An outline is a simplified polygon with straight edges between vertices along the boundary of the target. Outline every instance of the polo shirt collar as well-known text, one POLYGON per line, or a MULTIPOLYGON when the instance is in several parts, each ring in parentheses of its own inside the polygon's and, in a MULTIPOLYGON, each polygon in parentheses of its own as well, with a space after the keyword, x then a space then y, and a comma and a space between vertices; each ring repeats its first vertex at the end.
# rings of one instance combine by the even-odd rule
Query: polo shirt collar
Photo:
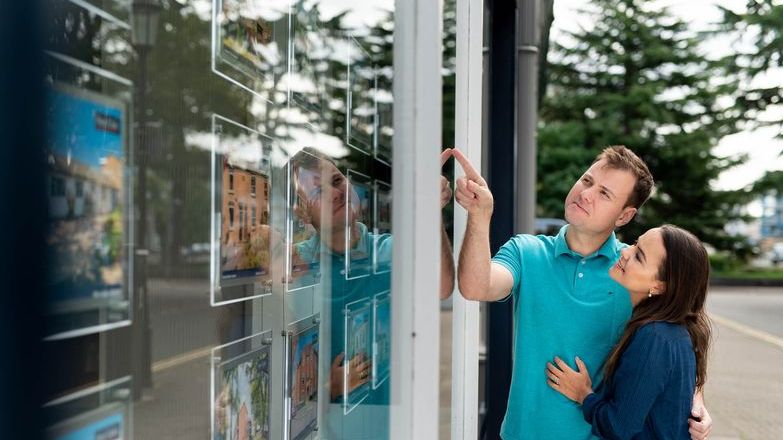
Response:
MULTIPOLYGON (((603 256, 611 260, 615 259, 617 256, 618 241, 614 232, 611 233, 611 234, 601 247, 593 254, 587 257, 599 256, 603 256)), ((555 239, 555 256, 559 256, 563 254, 573 255, 577 255, 577 253, 571 250, 568 246, 566 239, 566 234, 568 225, 563 225, 555 239)))

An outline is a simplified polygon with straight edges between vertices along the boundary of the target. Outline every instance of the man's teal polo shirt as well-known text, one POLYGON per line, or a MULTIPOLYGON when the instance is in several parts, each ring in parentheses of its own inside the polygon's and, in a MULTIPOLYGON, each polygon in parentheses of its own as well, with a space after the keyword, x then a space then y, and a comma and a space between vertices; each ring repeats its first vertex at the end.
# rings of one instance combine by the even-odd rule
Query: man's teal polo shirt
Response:
POLYGON ((582 256, 570 250, 565 239, 568 226, 566 224, 556 237, 547 236, 517 235, 504 244, 492 260, 507 268, 513 274, 514 284, 511 293, 514 300, 514 364, 507 411, 500 434, 504 440, 529 439, 591 439, 591 426, 585 422, 579 406, 552 389, 546 384, 545 367, 557 355, 576 370, 574 357, 578 355, 585 363, 595 386, 599 382, 605 358, 618 340, 631 313, 632 307, 628 292, 608 275, 608 271, 620 256, 620 251, 625 245, 617 240, 613 233, 596 253, 588 256, 582 256))

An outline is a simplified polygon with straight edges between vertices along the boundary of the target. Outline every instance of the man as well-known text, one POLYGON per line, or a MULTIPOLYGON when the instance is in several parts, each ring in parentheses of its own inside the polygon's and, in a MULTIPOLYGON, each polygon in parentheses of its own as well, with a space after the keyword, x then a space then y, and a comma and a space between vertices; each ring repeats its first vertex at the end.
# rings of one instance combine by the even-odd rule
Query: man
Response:
MULTIPOLYGON (((618 146, 605 149, 571 189, 565 200, 565 218, 568 223, 555 237, 523 235, 512 237, 491 259, 489 240, 490 221, 493 210, 493 197, 485 181, 459 150, 453 149, 453 155, 467 174, 457 180, 456 200, 468 213, 468 222, 458 264, 458 285, 463 297, 470 300, 497 301, 512 296, 514 300, 514 366, 506 416, 501 431, 504 440, 549 438, 556 439, 586 439, 591 437, 591 427, 583 419, 580 408, 548 387, 544 373, 546 363, 557 358, 569 360, 573 368, 575 356, 579 355, 594 375, 593 382, 599 382, 604 360, 620 336, 632 310, 629 297, 622 287, 609 277, 608 271, 625 245, 616 239, 614 229, 630 222, 649 196, 653 186, 653 179, 645 163, 626 147, 618 146)), ((711 420, 703 404, 701 394, 694 397, 694 415, 702 418, 702 422, 690 421, 693 439, 705 439, 711 428, 711 420)))
MULTIPOLYGON (((351 330, 348 325, 347 307, 365 302, 390 289, 390 273, 367 269, 366 262, 374 251, 378 260, 391 261, 392 234, 375 234, 366 225, 367 220, 356 207, 360 204, 357 189, 329 157, 314 148, 308 147, 295 154, 289 161, 295 198, 294 213, 299 220, 313 227, 315 234, 293 244, 293 265, 303 267, 318 265, 322 256, 329 260, 322 265, 329 270, 328 291, 322 291, 323 308, 329 310, 329 331, 330 351, 326 354, 330 360, 331 366, 326 388, 330 403, 326 415, 324 435, 329 438, 388 439, 389 380, 371 385, 370 373, 372 369, 370 353, 351 353, 347 347, 351 330), (346 270, 355 265, 361 268, 359 276, 346 270), (346 367, 348 383, 345 387, 346 367)), ((454 266, 450 241, 442 227, 440 298, 448 297, 453 290, 454 266)), ((452 193, 447 179, 441 177, 441 209, 450 200, 452 193)), ((448 150, 441 157, 442 163, 450 157, 448 150)), ((376 324, 370 321, 370 328, 376 324)))

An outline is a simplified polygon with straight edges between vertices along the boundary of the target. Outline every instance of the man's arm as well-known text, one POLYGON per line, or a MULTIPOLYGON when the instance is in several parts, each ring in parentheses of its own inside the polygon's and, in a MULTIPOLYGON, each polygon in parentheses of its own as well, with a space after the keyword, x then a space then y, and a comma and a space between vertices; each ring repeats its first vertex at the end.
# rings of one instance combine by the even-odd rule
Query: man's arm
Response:
POLYGON ((465 235, 459 256, 458 271, 458 282, 460 291, 464 298, 471 300, 493 301, 505 298, 512 289, 514 281, 511 272, 501 265, 491 262, 491 255, 489 241, 489 228, 494 204, 493 197, 485 181, 460 151, 455 148, 452 153, 465 172, 465 176, 457 179, 456 201, 469 212, 465 235))
POLYGON ((704 403, 702 390, 697 390, 694 395, 692 407, 692 416, 689 420, 689 432, 691 435, 692 440, 706 440, 712 429, 712 420, 704 403))

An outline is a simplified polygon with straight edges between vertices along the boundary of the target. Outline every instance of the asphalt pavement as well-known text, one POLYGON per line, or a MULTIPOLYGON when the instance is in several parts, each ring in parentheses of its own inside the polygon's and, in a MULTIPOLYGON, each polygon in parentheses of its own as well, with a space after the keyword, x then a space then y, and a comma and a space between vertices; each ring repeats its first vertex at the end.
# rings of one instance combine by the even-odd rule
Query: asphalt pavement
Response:
POLYGON ((708 296, 708 310, 713 321, 714 335, 712 352, 709 361, 705 400, 714 422, 711 440, 770 440, 783 439, 783 326, 783 288, 741 287, 714 287, 708 296))

